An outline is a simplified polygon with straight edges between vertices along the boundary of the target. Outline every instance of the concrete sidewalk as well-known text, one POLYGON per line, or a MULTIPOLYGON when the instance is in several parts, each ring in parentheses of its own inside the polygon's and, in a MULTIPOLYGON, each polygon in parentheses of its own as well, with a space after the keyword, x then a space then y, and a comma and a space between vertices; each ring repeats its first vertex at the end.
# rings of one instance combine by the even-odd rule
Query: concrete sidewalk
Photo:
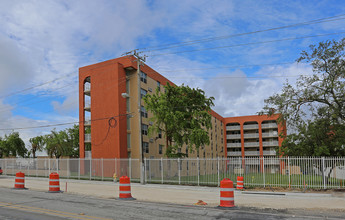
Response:
MULTIPOLYGON (((268 208, 275 209, 289 209, 322 210, 329 210, 345 211, 345 197, 344 193, 331 194, 323 193, 274 193, 246 191, 235 191, 235 205, 242 207, 268 208)), ((144 201, 166 203, 171 203, 185 205, 194 205, 198 200, 202 200, 210 206, 218 206, 220 202, 220 188, 214 187, 183 186, 177 185, 172 185, 150 184, 143 185, 136 183, 131 183, 132 196, 139 201, 144 201)), ((73 194, 86 195, 104 198, 118 198, 119 192, 119 183, 95 181, 60 179, 60 188, 64 193, 73 194)), ((49 183, 49 178, 35 178, 27 177, 25 180, 25 187, 31 190, 44 191, 48 191, 49 183)), ((10 188, 14 188, 14 177, 0 176, 0 187, 10 188)))

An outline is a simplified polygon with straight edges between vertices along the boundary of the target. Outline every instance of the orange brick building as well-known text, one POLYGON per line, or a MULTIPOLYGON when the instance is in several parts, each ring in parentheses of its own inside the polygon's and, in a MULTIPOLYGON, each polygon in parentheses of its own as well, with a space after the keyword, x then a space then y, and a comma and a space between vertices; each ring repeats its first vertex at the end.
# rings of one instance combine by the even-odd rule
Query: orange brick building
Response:
MULTIPOLYGON (((168 82, 174 84, 145 64, 141 68, 140 78, 137 73, 137 62, 135 56, 127 56, 79 68, 79 103, 80 133, 80 158, 141 158, 141 154, 147 158, 160 158, 165 156, 165 139, 162 133, 148 135, 148 127, 153 123, 149 120, 153 115, 145 109, 145 105, 141 99, 145 95, 155 92, 157 88, 163 90, 162 86, 168 82), (140 115, 138 108, 140 102, 140 115), (140 140, 142 146, 140 150, 140 140)), ((281 145, 282 139, 277 135, 286 128, 277 124, 276 120, 278 116, 248 116, 224 118, 212 110, 212 127, 209 131, 210 145, 201 147, 198 151, 189 152, 185 146, 179 150, 191 157, 210 158, 238 156, 271 156, 275 155, 273 148, 281 145)))

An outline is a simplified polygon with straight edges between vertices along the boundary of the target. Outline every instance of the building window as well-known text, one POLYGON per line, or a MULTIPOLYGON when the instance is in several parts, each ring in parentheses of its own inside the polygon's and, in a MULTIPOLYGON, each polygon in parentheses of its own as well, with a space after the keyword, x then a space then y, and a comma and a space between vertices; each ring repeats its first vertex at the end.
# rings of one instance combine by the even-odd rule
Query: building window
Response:
POLYGON ((127 148, 130 149, 131 147, 131 134, 128 133, 127 136, 127 148))
POLYGON ((144 124, 143 123, 141 127, 142 129, 142 135, 148 135, 148 125, 144 124))
POLYGON ((162 132, 159 128, 158 137, 158 138, 162 138, 162 132))
POLYGON ((141 98, 143 98, 147 93, 147 91, 141 88, 141 98))
POLYGON ((160 83, 161 82, 157 81, 157 88, 160 92, 160 83))
POLYGON ((159 145, 159 154, 162 154, 163 152, 163 145, 159 145))
POLYGON ((141 106, 141 116, 145 118, 149 117, 148 116, 148 114, 144 106, 141 106))
POLYGON ((147 74, 146 74, 142 72, 141 71, 140 77, 141 81, 145 83, 147 83, 147 74))
POLYGON ((143 152, 145 153, 149 153, 149 143, 147 142, 143 142, 142 144, 143 148, 143 152))

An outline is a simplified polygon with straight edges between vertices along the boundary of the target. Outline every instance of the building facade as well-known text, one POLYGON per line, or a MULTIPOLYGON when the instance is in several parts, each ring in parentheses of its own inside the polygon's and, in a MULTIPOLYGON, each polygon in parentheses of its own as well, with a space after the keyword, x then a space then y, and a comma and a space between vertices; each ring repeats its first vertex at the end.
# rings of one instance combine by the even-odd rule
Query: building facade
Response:
MULTIPOLYGON (((160 133, 151 135, 148 134, 148 129, 153 123, 149 120, 153 115, 145 109, 145 105, 141 98, 146 95, 154 93, 157 89, 163 91, 163 86, 172 82, 146 65, 141 66, 140 78, 137 73, 137 62, 135 56, 127 56, 79 68, 79 103, 80 133, 80 158, 158 158, 165 157, 166 150, 164 134, 160 133), (138 109, 140 105, 140 115, 138 109)), ((277 135, 282 129, 276 122, 277 116, 272 117, 264 116, 248 116, 228 118, 224 118, 212 110, 212 127, 209 131, 210 142, 209 146, 201 146, 198 151, 189 152, 185 146, 178 150, 190 157, 211 158, 237 156, 265 156, 273 153, 273 148, 276 143, 280 146, 282 139, 277 135)))

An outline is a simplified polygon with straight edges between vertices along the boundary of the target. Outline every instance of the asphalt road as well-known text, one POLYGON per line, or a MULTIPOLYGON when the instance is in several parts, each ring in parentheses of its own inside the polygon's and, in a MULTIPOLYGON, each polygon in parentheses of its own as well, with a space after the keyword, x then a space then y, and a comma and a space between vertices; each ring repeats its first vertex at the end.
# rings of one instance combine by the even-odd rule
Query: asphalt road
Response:
POLYGON ((292 210, 280 211, 268 209, 262 210, 247 208, 240 208, 229 210, 225 210, 212 207, 190 206, 133 201, 122 201, 114 199, 102 199, 93 197, 59 193, 55 194, 51 193, 28 190, 17 190, 5 188, 0 188, 0 219, 23 220, 60 219, 91 219, 95 220, 116 219, 194 219, 202 220, 203 219, 277 219, 322 219, 326 218, 331 219, 345 219, 345 213, 315 213, 309 210, 309 213, 299 210, 292 210))

